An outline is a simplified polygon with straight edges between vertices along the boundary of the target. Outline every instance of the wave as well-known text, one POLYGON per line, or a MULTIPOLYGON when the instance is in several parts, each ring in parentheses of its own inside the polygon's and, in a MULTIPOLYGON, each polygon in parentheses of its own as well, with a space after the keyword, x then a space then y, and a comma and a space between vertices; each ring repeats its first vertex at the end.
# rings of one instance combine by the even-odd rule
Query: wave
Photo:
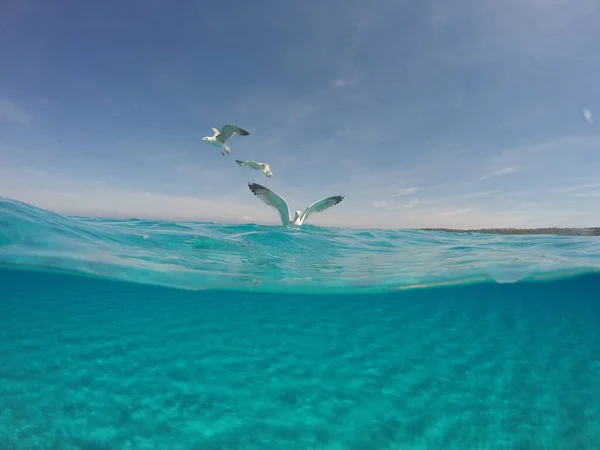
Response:
POLYGON ((481 233, 457 234, 437 231, 325 228, 311 225, 295 228, 249 224, 227 225, 212 223, 157 221, 132 219, 125 220, 67 217, 24 203, 0 197, 0 264, 5 267, 41 271, 52 271, 192 290, 217 289, 299 293, 341 293, 380 292, 457 284, 492 282, 503 283, 556 279, 600 271, 600 240, 593 237, 534 235, 497 235, 481 233))

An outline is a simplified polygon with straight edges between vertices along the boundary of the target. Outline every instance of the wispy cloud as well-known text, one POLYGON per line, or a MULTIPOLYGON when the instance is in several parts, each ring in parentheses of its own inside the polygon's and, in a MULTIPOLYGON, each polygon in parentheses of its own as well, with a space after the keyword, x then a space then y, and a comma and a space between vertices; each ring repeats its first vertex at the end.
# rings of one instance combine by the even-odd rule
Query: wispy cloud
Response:
POLYGON ((502 169, 488 173, 484 175, 479 178, 480 180, 484 180, 490 178, 496 177, 509 174, 515 172, 515 168, 507 167, 502 169))
POLYGON ((342 78, 338 78, 334 80, 333 85, 334 88, 341 88, 349 86, 355 84, 355 81, 348 79, 342 78))
MULTIPOLYGON (((591 190, 600 190, 600 183, 591 183, 593 184, 588 184, 571 186, 563 187, 551 190, 552 192, 561 194, 572 193, 591 190)), ((597 180, 600 181, 600 174, 597 180)))
POLYGON ((391 206, 393 203, 392 201, 388 200, 377 200, 379 201, 374 201, 372 204, 373 207, 378 208, 383 208, 391 206))
POLYGON ((22 125, 28 125, 31 119, 30 115, 21 108, 15 103, 6 99, 0 99, 0 121, 10 122, 22 125))
POLYGON ((410 187, 408 188, 400 188, 396 190, 396 196, 403 196, 410 195, 417 192, 419 189, 419 187, 410 187))
POLYGON ((593 123, 592 120, 592 114, 591 110, 587 109, 584 109, 583 112, 583 114, 585 118, 590 124, 593 123))
MULTIPOLYGON (((360 196, 359 189, 340 191, 320 186, 293 187, 281 182, 277 185, 257 180, 283 195, 293 209, 302 209, 325 195, 346 194, 344 202, 324 213, 311 217, 311 223, 324 226, 399 228, 440 227, 472 228, 514 226, 546 226, 550 223, 559 226, 592 226, 600 221, 600 212, 593 206, 599 197, 590 193, 585 197, 579 197, 577 205, 570 200, 553 197, 549 192, 541 192, 535 195, 525 192, 498 193, 493 191, 477 192, 443 196, 440 191, 422 199, 402 197, 408 201, 400 202, 384 199, 373 201, 360 196)), ((241 179, 236 182, 236 188, 222 192, 212 192, 210 196, 190 191, 189 186, 170 186, 167 194, 163 185, 155 184, 153 188, 129 188, 123 183, 110 183, 100 180, 68 177, 43 170, 13 167, 0 169, 0 195, 23 201, 64 214, 116 217, 128 217, 210 221, 232 223, 247 222, 277 225, 278 219, 275 212, 255 198, 241 179)), ((385 192, 387 180, 372 188, 385 192)), ((347 180, 348 186, 357 181, 347 180)))
POLYGON ((160 187, 156 186, 154 190, 130 189, 121 186, 100 181, 67 178, 42 170, 21 168, 9 170, 0 170, 0 195, 20 200, 67 215, 84 215, 125 218, 150 218, 188 220, 225 220, 235 222, 243 221, 244 216, 256 215, 254 205, 242 198, 225 194, 206 196, 178 194, 166 194, 160 191, 160 187))
MULTIPOLYGON (((420 189, 417 187, 411 187, 409 188, 398 188, 394 190, 390 195, 388 193, 389 199, 385 200, 378 200, 373 202, 372 206, 376 208, 390 208, 399 205, 406 208, 407 204, 401 202, 399 203, 396 199, 403 197, 409 196, 417 192, 420 189)), ((418 199, 411 200, 411 204, 415 204, 420 203, 418 199)), ((380 191, 383 190, 383 186, 377 185, 380 191)))

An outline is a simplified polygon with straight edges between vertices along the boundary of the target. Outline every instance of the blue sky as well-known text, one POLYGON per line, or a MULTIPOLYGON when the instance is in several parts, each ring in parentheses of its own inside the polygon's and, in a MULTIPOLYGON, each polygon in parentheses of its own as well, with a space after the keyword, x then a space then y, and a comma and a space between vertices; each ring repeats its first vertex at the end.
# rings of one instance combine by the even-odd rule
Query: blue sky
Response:
POLYGON ((261 183, 281 194, 295 211, 325 196, 343 194, 344 202, 310 220, 317 225, 390 228, 439 226, 456 227, 600 226, 600 96, 599 7, 596 0, 436 0, 236 1, 177 1, 141 0, 94 2, 34 2, 11 0, 0 5, 0 194, 65 214, 119 217, 139 217, 277 224, 278 215, 255 198, 246 187, 249 181, 261 183), (200 139, 225 123, 240 125, 252 134, 230 140, 233 153, 226 157, 200 139), (272 179, 233 163, 236 158, 269 162, 274 174, 272 179))

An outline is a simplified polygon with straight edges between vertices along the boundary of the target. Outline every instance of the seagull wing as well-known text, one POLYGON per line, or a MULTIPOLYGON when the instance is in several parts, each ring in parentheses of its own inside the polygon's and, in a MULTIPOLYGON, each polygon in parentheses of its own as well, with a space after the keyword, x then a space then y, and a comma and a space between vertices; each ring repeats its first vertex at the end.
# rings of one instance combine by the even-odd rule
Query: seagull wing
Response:
POLYGON ((234 125, 226 124, 222 128, 217 140, 224 143, 230 139, 234 135, 232 134, 237 134, 243 136, 249 135, 249 132, 234 125))
POLYGON ((235 160, 236 163, 242 167, 246 167, 251 168, 257 170, 263 170, 263 168, 261 164, 255 161, 247 161, 235 160))
POLYGON ((249 183, 249 189, 260 199, 267 205, 274 208, 278 211, 283 225, 287 225, 290 223, 289 208, 287 203, 280 195, 261 185, 256 183, 249 183))
POLYGON ((344 198, 344 196, 338 196, 334 196, 323 199, 316 202, 312 204, 305 210, 300 219, 302 223, 308 218, 310 214, 322 212, 329 208, 334 206, 341 202, 344 198))

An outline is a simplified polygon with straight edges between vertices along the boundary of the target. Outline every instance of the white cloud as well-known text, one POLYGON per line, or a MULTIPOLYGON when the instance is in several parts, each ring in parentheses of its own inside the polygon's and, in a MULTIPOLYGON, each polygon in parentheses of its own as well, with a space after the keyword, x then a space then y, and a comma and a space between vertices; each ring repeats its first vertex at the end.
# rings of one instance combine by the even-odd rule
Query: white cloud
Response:
MULTIPOLYGON (((406 208, 413 208, 423 204, 424 203, 421 199, 416 198, 407 203, 401 205, 401 207, 406 208)), ((430 200, 425 202, 425 204, 430 204, 437 203, 437 200, 430 200)))
POLYGON ((403 196, 410 195, 418 191, 420 189, 417 187, 411 187, 409 188, 401 188, 396 190, 398 196, 403 196))
POLYGON ((391 206, 393 203, 392 201, 386 200, 377 200, 379 201, 374 201, 372 204, 373 207, 378 208, 383 208, 391 206))
POLYGON ((480 180, 484 180, 489 178, 496 177, 509 174, 514 172, 515 170, 514 168, 508 167, 495 171, 491 172, 480 177, 480 180))
MULTIPOLYGON (((598 189, 600 188, 600 184, 596 183, 591 183, 593 184, 589 184, 570 186, 554 189, 553 192, 562 194, 566 193, 570 193, 578 191, 583 191, 593 189, 598 189)), ((600 176, 598 178, 600 181, 600 176)))
POLYGON ((585 109, 583 110, 583 114, 585 118, 590 124, 593 123, 592 120, 592 114, 591 110, 585 109))
MULTIPOLYGON (((392 200, 378 200, 371 203, 374 208, 390 208, 395 206, 404 207, 410 207, 409 204, 396 203, 396 201, 392 200)), ((420 189, 417 187, 412 187, 410 188, 400 188, 395 190, 396 192, 390 197, 395 198, 408 196, 418 191, 420 189)), ((411 201, 410 205, 415 205, 421 202, 418 198, 411 201)))
POLYGON ((354 84, 355 82, 351 80, 343 78, 336 78, 338 79, 334 80, 333 85, 334 88, 340 88, 350 86, 354 84))

